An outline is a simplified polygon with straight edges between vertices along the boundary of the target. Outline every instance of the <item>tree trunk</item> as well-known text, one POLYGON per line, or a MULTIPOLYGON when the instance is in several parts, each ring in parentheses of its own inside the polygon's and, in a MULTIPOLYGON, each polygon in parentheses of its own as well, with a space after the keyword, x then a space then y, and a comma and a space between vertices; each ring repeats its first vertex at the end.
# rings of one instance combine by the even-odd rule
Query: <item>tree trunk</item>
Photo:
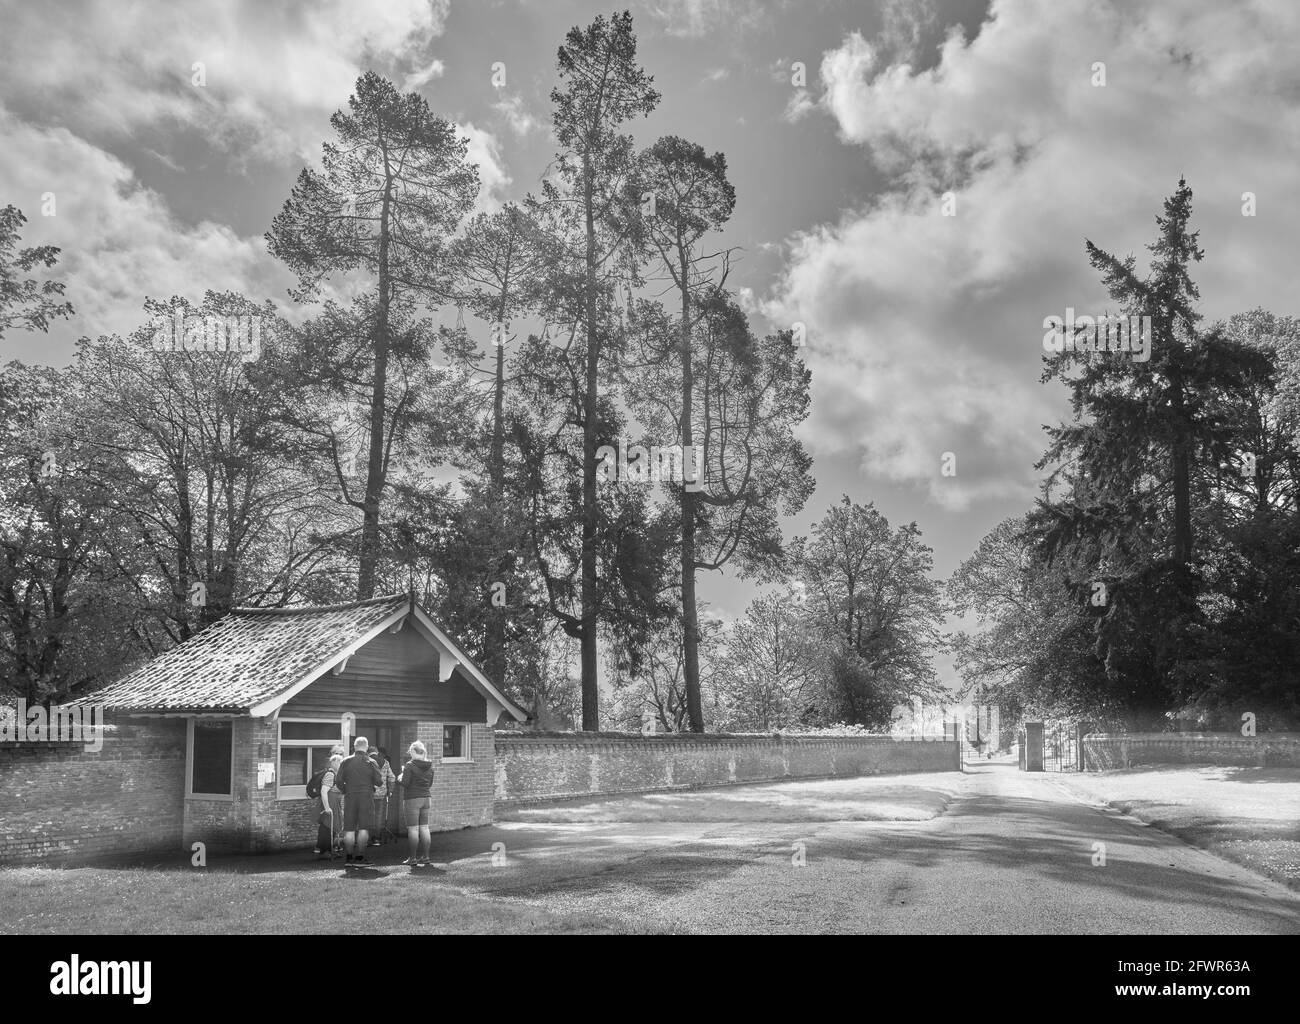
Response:
POLYGON ((379 289, 375 344, 375 369, 370 408, 370 439, 367 466, 366 490, 363 507, 363 524, 359 560, 357 600, 362 601, 374 598, 379 548, 380 506, 385 482, 383 463, 386 407, 386 375, 389 350, 389 311, 391 299, 391 281, 388 264, 390 241, 389 223, 392 183, 392 176, 385 151, 386 185, 381 209, 379 261, 379 289))
POLYGON ((1176 442, 1173 454, 1174 524, 1173 557, 1180 566, 1185 567, 1191 561, 1193 542, 1190 508, 1189 453, 1184 442, 1176 442))
POLYGON ((178 511, 178 537, 177 568, 181 607, 177 616, 179 639, 183 642, 191 637, 190 610, 193 557, 193 513, 189 488, 187 438, 182 436, 176 476, 178 511))
POLYGON ((504 482, 504 437, 503 414, 504 382, 504 344, 498 344, 497 349, 494 386, 493 429, 489 462, 489 478, 494 499, 500 500, 504 482))
MULTIPOLYGON (((695 572, 695 520, 696 494, 687 488, 683 479, 681 514, 681 577, 684 642, 684 675, 688 721, 691 733, 704 733, 699 674, 699 637, 695 572)), ((703 468, 693 463, 693 377, 688 270, 684 251, 679 244, 679 259, 681 306, 681 350, 683 382, 681 434, 683 470, 687 458, 691 456, 696 480, 701 480, 703 468)))
POLYGON ((596 247, 591 171, 584 155, 584 188, 586 235, 586 370, 583 435, 583 515, 581 565, 581 682, 583 731, 599 731, 599 706, 596 615, 597 524, 596 477, 597 422, 599 341, 596 308, 596 247))
POLYGON ((1184 398, 1181 380, 1176 377, 1172 383, 1173 391, 1172 404, 1176 423, 1180 429, 1171 451, 1174 501, 1174 513, 1172 554, 1178 576, 1179 589, 1187 596, 1186 589, 1190 584, 1188 571, 1193 555, 1193 532, 1190 507, 1190 446, 1186 439, 1190 432, 1184 420, 1184 398))
MULTIPOLYGON (((503 415, 504 380, 504 336, 497 346, 494 389, 492 437, 488 469, 492 509, 495 522, 500 522, 504 481, 504 438, 503 415)), ((506 638, 506 609, 493 607, 489 615, 485 632, 485 646, 484 669, 489 678, 499 686, 504 686, 506 670, 505 648, 506 638)), ((503 332, 506 301, 506 290, 503 286, 498 319, 503 332)))

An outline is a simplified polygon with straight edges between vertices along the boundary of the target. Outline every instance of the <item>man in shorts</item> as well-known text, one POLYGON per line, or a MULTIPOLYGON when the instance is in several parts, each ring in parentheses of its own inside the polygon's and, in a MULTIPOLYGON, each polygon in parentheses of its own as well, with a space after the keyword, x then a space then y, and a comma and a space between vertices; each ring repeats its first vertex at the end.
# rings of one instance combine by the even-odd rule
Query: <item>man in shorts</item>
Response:
POLYGON ((369 746, 366 737, 358 736, 355 741, 353 755, 342 762, 336 773, 335 785, 343 789, 344 797, 344 844, 346 856, 345 866, 363 866, 371 863, 363 856, 369 841, 369 832, 373 826, 374 809, 373 790, 384 781, 379 769, 368 756, 369 746))

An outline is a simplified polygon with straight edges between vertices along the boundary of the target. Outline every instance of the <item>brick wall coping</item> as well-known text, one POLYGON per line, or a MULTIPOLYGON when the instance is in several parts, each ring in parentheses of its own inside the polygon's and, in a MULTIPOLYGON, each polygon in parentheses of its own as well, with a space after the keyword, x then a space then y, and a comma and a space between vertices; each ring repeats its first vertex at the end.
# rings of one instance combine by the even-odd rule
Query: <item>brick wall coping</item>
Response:
POLYGON ((1175 742, 1249 742, 1253 743, 1266 742, 1300 743, 1300 733, 1293 732, 1259 733, 1252 737, 1232 732, 1210 733, 1088 733, 1083 736, 1084 740, 1144 742, 1160 741, 1175 742))
POLYGON ((854 735, 836 736, 781 733, 743 734, 699 733, 657 733, 646 735, 638 733, 606 732, 571 733, 567 732, 518 732, 499 730, 494 734, 497 744, 562 744, 583 745, 615 742, 657 744, 671 743, 724 745, 729 744, 771 744, 792 743, 825 745, 842 743, 865 744, 916 742, 951 742, 951 738, 937 737, 895 737, 888 735, 854 735))

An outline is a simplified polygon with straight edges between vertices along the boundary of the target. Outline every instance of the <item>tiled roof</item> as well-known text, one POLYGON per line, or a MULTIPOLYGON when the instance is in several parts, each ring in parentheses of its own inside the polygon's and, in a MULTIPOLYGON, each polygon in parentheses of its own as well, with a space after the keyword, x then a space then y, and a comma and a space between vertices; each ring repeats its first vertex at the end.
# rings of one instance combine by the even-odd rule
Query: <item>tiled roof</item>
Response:
POLYGON ((111 685, 82 698, 77 703, 95 703, 126 710, 242 712, 287 691, 321 666, 353 649, 357 642, 409 604, 407 595, 394 595, 365 602, 325 607, 279 608, 238 608, 209 627, 111 685))

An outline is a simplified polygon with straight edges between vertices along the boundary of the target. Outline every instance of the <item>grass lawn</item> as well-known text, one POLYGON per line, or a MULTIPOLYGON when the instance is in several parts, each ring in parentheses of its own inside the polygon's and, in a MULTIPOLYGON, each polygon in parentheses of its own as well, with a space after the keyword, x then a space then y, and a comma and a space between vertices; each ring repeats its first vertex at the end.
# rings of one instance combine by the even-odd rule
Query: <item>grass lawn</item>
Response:
POLYGON ((963 778, 956 772, 906 776, 890 775, 746 785, 566 800, 497 811, 497 821, 576 824, 589 823, 668 822, 715 823, 760 822, 783 823, 849 821, 924 821, 943 813, 963 778))
POLYGON ((552 934, 654 932, 672 928, 588 908, 555 907, 543 910, 527 902, 466 891, 463 885, 486 860, 492 841, 501 840, 517 856, 535 845, 592 850, 627 844, 601 830, 625 824, 663 823, 666 828, 690 829, 694 824, 866 821, 923 821, 942 814, 963 780, 956 772, 783 782, 557 802, 497 814, 504 828, 438 833, 438 860, 448 867, 416 872, 398 865, 402 844, 369 851, 377 865, 348 876, 340 863, 312 861, 305 852, 233 856, 204 869, 186 867, 183 855, 169 863, 138 863, 126 866, 0 868, 0 933, 108 934, 127 933, 181 934, 328 933, 363 930, 387 933, 500 934, 552 934))
POLYGON ((376 870, 345 878, 341 868, 253 873, 166 868, 20 868, 0 869, 0 933, 107 934, 132 933, 174 934, 327 933, 378 931, 387 934, 606 934, 629 931, 628 924, 588 914, 547 912, 522 905, 462 894, 440 883, 436 875, 413 874, 404 869, 386 873, 376 870))
POLYGON ((1057 777, 1070 790, 1107 804, 1190 843, 1266 875, 1293 888, 1300 889, 1300 769, 1209 766, 1161 766, 1057 777))

